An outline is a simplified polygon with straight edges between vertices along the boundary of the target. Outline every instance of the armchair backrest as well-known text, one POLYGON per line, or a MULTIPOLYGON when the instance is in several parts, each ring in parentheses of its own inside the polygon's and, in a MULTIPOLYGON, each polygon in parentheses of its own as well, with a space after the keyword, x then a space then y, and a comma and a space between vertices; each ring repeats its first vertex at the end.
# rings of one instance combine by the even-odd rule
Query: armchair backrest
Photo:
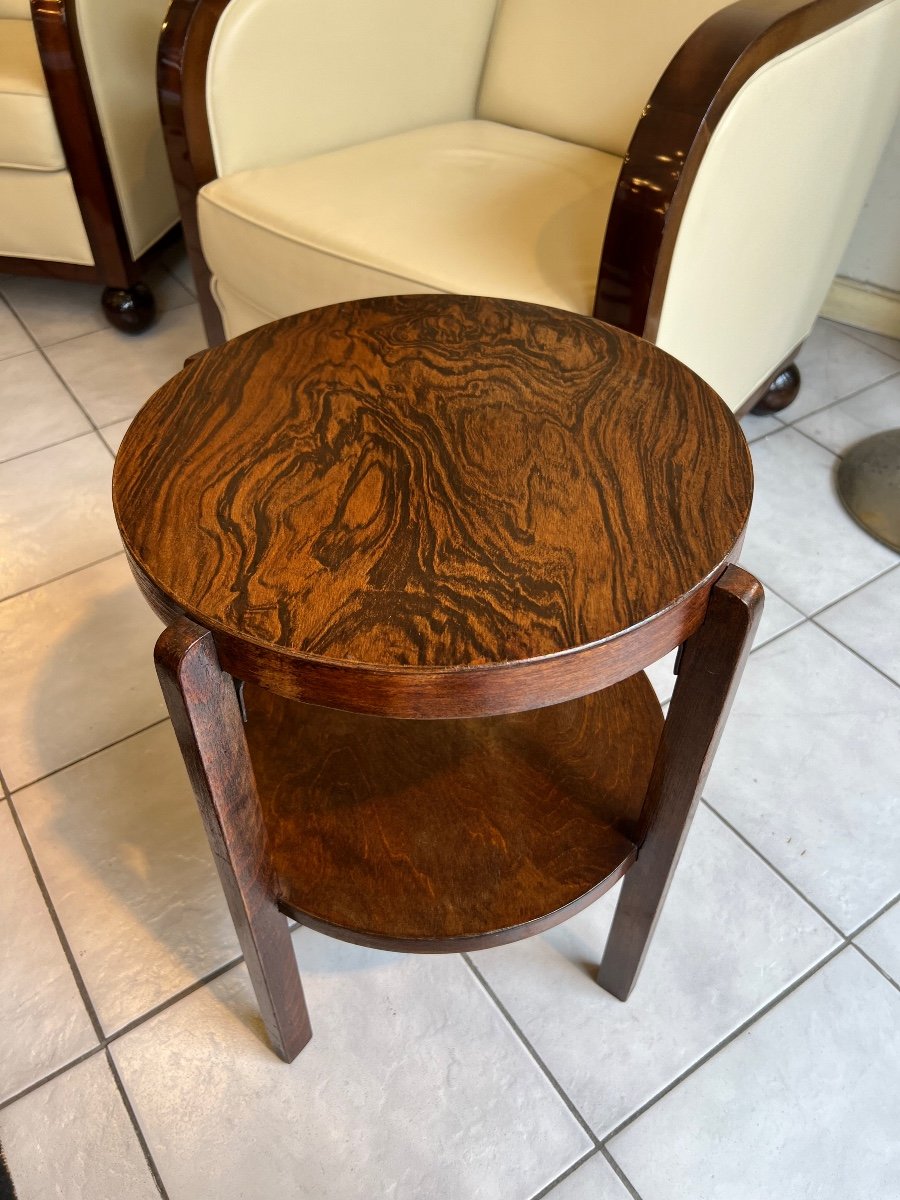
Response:
POLYGON ((425 125, 472 118, 495 7, 493 0, 294 0, 231 0, 218 21, 207 64, 207 100, 212 146, 218 172, 223 175, 264 165, 268 166, 425 125))
POLYGON ((29 0, 0 0, 0 19, 21 19, 30 20, 31 13, 29 0))
POLYGON ((479 117, 544 133, 554 137, 624 156, 640 115, 660 76, 680 46, 701 23, 726 5, 726 0, 500 0, 477 107, 479 117))

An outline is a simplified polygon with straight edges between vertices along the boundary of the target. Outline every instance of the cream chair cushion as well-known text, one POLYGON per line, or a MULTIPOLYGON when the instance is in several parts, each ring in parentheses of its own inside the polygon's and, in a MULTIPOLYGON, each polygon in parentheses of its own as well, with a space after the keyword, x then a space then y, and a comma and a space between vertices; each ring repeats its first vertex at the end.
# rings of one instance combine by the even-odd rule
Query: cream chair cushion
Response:
POLYGON ((228 336, 242 332, 252 309, 275 317, 354 297, 417 291, 441 291, 512 297, 585 313, 591 311, 605 224, 622 161, 617 157, 535 133, 483 121, 463 121, 420 129, 277 167, 247 171, 211 182, 199 193, 198 212, 203 249, 224 304, 234 292, 244 300, 243 314, 225 312, 228 336))
POLYGON ((15 19, 0 19, 0 167, 24 168, 29 170, 52 171, 64 169, 66 164, 59 139, 31 21, 15 19))

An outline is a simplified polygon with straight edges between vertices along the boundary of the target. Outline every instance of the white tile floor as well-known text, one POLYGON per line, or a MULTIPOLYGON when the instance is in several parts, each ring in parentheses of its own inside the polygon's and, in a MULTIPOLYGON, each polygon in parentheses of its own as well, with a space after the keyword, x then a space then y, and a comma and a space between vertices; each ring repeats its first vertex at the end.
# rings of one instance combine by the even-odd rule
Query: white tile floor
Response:
MULTIPOLYGON (((0 276, 0 771, 0 1136, 22 1200, 142 1200, 159 1192, 173 1200, 374 1200, 627 1200, 806 1200, 897 1200, 900 1190, 900 556, 869 539, 841 510, 831 483, 837 456, 857 438, 900 423, 900 345, 821 321, 800 356, 806 382, 798 402, 779 418, 745 418, 757 468, 757 493, 744 561, 770 588, 765 620, 640 985, 623 1006, 592 983, 615 894, 546 936, 465 958, 400 956, 365 950, 295 931, 316 1037, 290 1068, 265 1048, 260 1022, 151 666, 157 623, 135 590, 119 548, 108 495, 113 453, 139 404, 203 342, 185 262, 174 256, 155 279, 163 315, 153 331, 132 340, 103 327, 93 287, 0 276)), ((672 691, 665 663, 651 672, 664 698, 672 691)))

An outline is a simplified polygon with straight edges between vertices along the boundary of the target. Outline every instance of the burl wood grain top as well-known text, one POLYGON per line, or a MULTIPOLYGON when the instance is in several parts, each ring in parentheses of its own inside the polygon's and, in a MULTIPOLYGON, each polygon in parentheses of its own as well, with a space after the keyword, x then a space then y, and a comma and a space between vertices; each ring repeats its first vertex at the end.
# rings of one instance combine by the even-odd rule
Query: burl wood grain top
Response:
POLYGON ((682 641, 700 622, 708 588, 732 553, 748 518, 752 487, 749 454, 735 419, 710 389, 666 353, 593 319, 509 301, 443 296, 406 296, 348 303, 283 319, 200 356, 155 394, 131 425, 117 457, 114 480, 116 512, 129 558, 148 599, 166 620, 182 611, 214 632, 223 667, 290 695, 395 715, 444 715, 439 695, 455 690, 479 695, 452 714, 512 709, 566 699, 623 677, 682 641), (506 671, 510 664, 532 664, 531 694, 520 703, 507 694, 486 699, 485 671, 506 671), (435 705, 385 701, 385 692, 416 690, 436 695, 435 705), (635 635, 627 652, 614 643, 625 630, 635 635), (590 651, 589 671, 569 661, 590 651))

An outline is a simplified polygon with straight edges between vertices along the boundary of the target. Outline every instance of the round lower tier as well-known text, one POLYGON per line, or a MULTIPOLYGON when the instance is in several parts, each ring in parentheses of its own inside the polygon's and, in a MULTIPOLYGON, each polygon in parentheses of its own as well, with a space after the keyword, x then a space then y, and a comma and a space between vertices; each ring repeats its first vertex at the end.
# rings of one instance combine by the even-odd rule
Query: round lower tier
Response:
POLYGON ((598 693, 552 707, 500 716, 454 720, 397 720, 299 704, 248 685, 245 690, 247 733, 271 852, 279 882, 279 907, 306 925, 354 943, 402 951, 442 952, 481 948, 517 940, 555 925, 596 899, 622 876, 637 856, 633 840, 663 723, 660 706, 646 677, 642 673, 598 693))

